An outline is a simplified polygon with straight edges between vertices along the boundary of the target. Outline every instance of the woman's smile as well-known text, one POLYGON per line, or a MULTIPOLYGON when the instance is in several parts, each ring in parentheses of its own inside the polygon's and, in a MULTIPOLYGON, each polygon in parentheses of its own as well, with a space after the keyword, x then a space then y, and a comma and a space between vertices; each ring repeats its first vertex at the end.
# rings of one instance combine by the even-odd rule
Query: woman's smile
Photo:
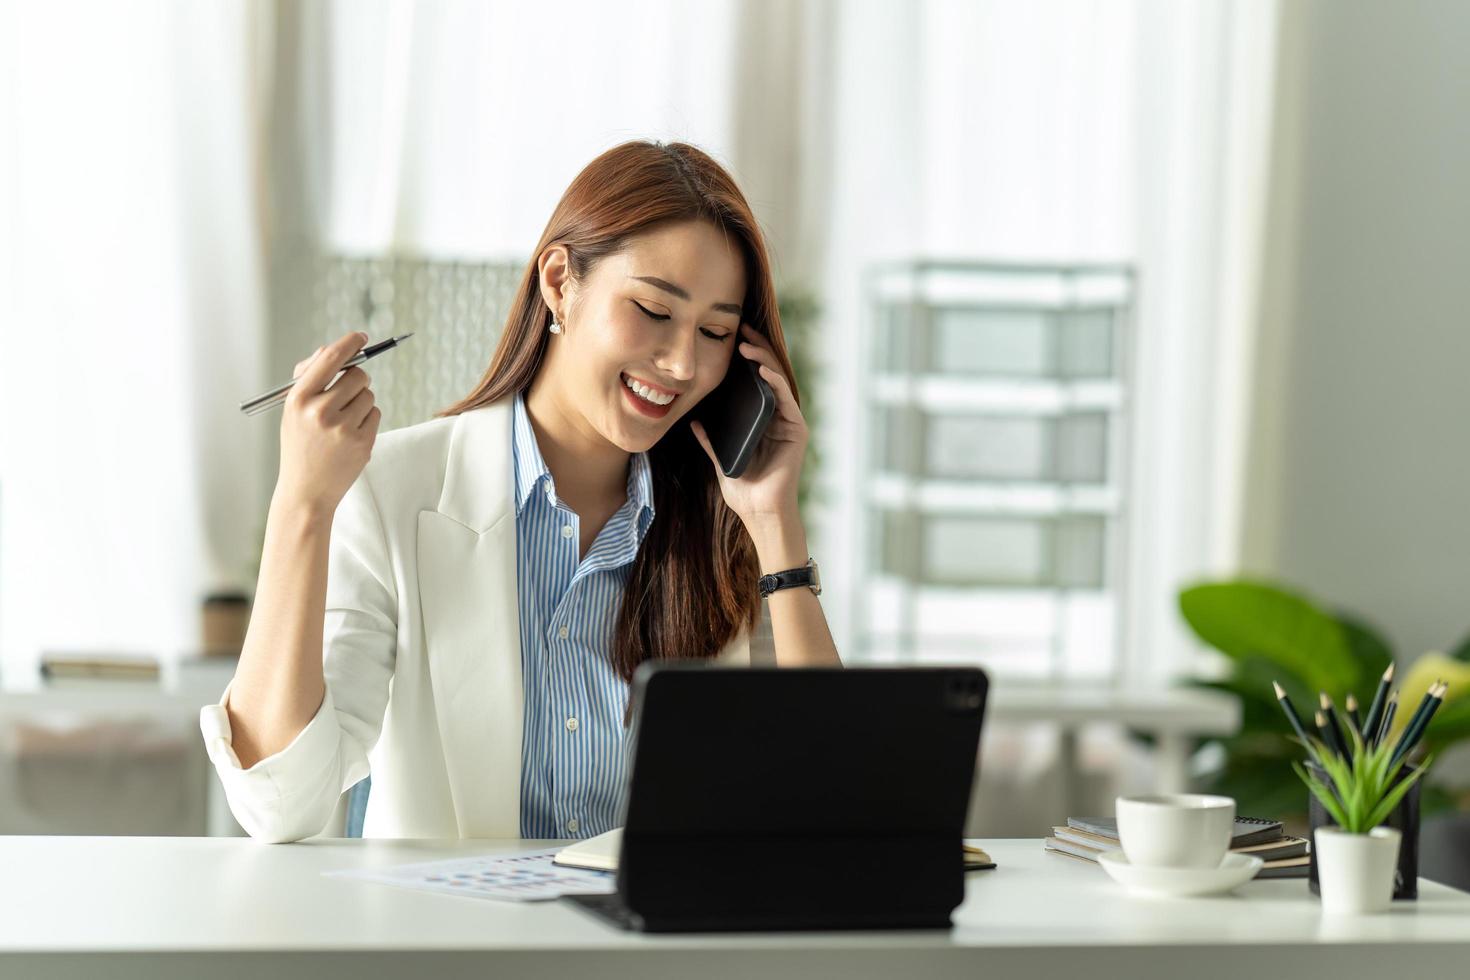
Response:
POLYGON ((643 416, 654 419, 663 418, 679 395, 650 385, 625 374, 620 375, 621 387, 628 402, 643 416))

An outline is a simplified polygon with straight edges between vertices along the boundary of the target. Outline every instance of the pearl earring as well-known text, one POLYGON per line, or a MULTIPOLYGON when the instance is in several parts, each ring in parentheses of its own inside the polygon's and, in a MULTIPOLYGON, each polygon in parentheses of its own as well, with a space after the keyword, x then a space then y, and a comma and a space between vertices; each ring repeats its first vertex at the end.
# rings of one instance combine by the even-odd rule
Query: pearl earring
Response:
POLYGON ((550 333, 555 334, 560 334, 562 331, 562 324, 558 322, 556 314, 553 311, 553 318, 549 328, 550 333))

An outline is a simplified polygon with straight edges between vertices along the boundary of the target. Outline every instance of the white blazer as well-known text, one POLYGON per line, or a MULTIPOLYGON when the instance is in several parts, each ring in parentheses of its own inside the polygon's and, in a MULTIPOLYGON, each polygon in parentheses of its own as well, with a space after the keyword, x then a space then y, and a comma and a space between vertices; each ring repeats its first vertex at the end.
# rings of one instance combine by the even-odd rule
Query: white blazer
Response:
MULTIPOLYGON (((370 462, 345 495, 333 520, 324 623, 325 696, 313 719, 286 748, 243 770, 231 746, 227 687, 219 702, 201 708, 201 730, 235 818, 252 837, 275 843, 323 833, 341 794, 372 771, 373 784, 364 821, 363 836, 427 838, 518 838, 523 701, 518 609, 511 396, 480 408, 378 435, 370 462)), ((717 658, 722 664, 750 664, 749 637, 742 631, 717 658)))

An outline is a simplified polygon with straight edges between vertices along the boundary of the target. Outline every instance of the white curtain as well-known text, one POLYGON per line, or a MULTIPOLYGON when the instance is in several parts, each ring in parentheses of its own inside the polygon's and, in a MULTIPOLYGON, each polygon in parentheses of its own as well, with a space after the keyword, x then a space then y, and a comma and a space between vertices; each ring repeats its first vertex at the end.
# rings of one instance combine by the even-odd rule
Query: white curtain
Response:
POLYGON ((279 67, 282 107, 293 117, 282 134, 280 177, 302 185, 285 193, 302 208, 281 218, 285 226, 340 254, 380 254, 391 250, 431 257, 525 260, 562 192, 581 168, 602 150, 632 137, 686 140, 706 148, 734 170, 767 223, 778 253, 795 240, 791 216, 800 206, 793 186, 795 127, 805 104, 794 81, 803 73, 804 26, 817 8, 789 0, 705 0, 699 3, 653 0, 610 4, 585 0, 539 5, 440 0, 434 2, 326 0, 283 8, 280 31, 287 57, 279 67))
POLYGON ((1150 0, 1141 4, 1138 92, 1141 154, 1138 167, 1137 260, 1142 278, 1140 293, 1133 500, 1124 677, 1137 682, 1165 682, 1186 672, 1209 670, 1215 657, 1204 653, 1178 617, 1177 590, 1199 577, 1235 574, 1240 569, 1244 542, 1246 458, 1265 257, 1265 238, 1280 8, 1274 0, 1175 3, 1150 0))
MULTIPOLYGON (((844 409, 826 412, 825 446, 856 446, 857 352, 850 340, 861 315, 860 271, 873 260, 926 256, 1045 262, 1124 262, 1137 266, 1140 302, 1133 340, 1139 355, 1133 380, 1134 460, 1127 479, 1132 506, 1120 676, 1126 684, 1156 684, 1194 666, 1195 645, 1179 625, 1173 596, 1193 575, 1234 568, 1238 554, 1245 365, 1251 348, 1274 44, 1275 5, 1137 0, 1051 0, 1029 4, 927 0, 914 5, 860 2, 838 4, 829 95, 833 130, 826 174, 831 186, 822 295, 827 308, 822 335, 831 369, 823 399, 844 409)), ((842 637, 850 634, 848 572, 857 558, 847 551, 863 478, 850 451, 826 475, 834 506, 823 538, 835 611, 842 637)))
POLYGON ((139 3, 7 3, 0 6, 0 217, 0 524, 0 664, 12 684, 30 674, 40 650, 124 651, 159 655, 166 661, 197 648, 200 600, 210 589, 249 587, 259 534, 260 426, 238 413, 237 400, 261 389, 264 328, 258 203, 263 175, 258 140, 263 82, 256 70, 264 9, 243 0, 205 4, 157 0, 139 3))

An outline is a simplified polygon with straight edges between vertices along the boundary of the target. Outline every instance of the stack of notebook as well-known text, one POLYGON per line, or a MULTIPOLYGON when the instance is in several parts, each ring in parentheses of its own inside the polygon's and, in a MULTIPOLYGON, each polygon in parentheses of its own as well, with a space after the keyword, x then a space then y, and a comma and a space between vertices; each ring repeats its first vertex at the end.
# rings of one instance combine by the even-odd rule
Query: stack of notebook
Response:
MULTIPOLYGON (((1256 878, 1305 878, 1309 872, 1309 843, 1306 839, 1285 835, 1281 822, 1262 818, 1237 817, 1230 851, 1262 857, 1264 863, 1256 878)), ((1065 827, 1054 827, 1052 836, 1046 838, 1045 846, 1048 850, 1095 862, 1103 850, 1120 849, 1116 821, 1113 817, 1069 818, 1065 827)))

